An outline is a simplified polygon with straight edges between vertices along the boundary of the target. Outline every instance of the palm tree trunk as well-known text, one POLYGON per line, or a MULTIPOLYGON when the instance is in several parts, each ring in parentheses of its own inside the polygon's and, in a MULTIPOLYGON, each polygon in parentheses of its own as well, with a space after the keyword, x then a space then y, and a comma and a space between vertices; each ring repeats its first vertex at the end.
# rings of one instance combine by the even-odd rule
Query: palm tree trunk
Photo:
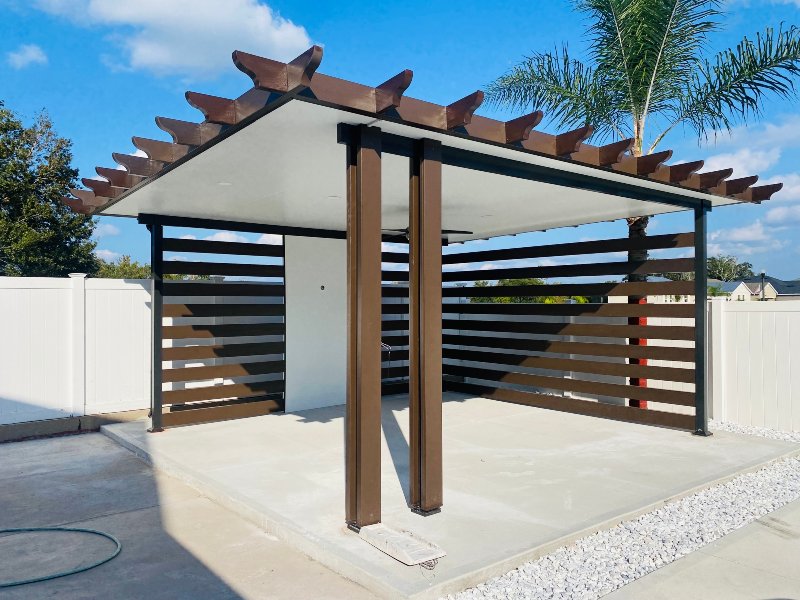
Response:
MULTIPOLYGON (((647 233, 646 229, 650 218, 646 216, 627 219, 629 239, 640 239, 646 237, 647 233)), ((648 250, 629 250, 628 255, 629 262, 639 262, 648 260, 648 250)), ((628 304, 646 304, 647 296, 628 296, 628 304)), ((647 317, 631 317, 627 320, 630 325, 647 325, 647 317)), ((628 379, 631 386, 647 387, 647 380, 643 378, 632 378, 628 379)), ((629 407, 647 408, 647 402, 643 400, 629 399, 629 407)), ((632 274, 627 277, 629 282, 647 281, 647 275, 632 274)), ((646 346, 648 340, 637 338, 629 338, 629 345, 646 346)), ((647 359, 628 358, 628 363, 634 365, 647 365, 647 359)))

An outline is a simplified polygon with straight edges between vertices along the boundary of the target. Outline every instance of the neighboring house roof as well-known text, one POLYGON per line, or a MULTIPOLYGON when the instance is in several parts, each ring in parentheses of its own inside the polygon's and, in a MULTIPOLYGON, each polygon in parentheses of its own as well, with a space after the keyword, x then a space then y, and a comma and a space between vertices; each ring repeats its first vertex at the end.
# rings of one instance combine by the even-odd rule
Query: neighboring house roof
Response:
MULTIPOLYGON (((785 281, 774 277, 766 276, 764 279, 767 284, 772 286, 777 295, 800 295, 800 280, 785 281)), ((749 278, 744 281, 753 292, 760 294, 761 278, 760 277, 749 278)))
POLYGON ((731 281, 727 282, 719 282, 719 285, 714 286, 719 288, 724 292, 730 294, 734 293, 743 283, 739 281, 731 281))

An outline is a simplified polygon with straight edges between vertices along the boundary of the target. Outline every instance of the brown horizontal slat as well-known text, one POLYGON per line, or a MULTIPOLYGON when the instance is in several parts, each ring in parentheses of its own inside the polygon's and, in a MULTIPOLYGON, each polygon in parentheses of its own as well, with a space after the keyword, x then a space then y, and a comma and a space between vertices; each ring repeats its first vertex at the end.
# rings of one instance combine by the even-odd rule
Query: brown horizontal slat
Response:
POLYGON ((544 376, 482 368, 466 367, 444 364, 443 373, 448 375, 500 382, 507 384, 540 387, 558 390, 601 395, 619 398, 628 398, 686 406, 695 406, 695 396, 693 392, 687 392, 655 388, 650 388, 619 384, 544 376))
POLYGON ((254 324, 204 325, 188 325, 166 326, 162 327, 162 339, 202 339, 222 337, 258 336, 267 335, 283 335, 285 328, 284 323, 260 323, 254 324))
POLYGON ((405 377, 409 376, 409 366, 395 366, 389 367, 385 366, 381 368, 381 375, 382 379, 392 379, 405 377))
POLYGON ((244 316, 282 316, 286 313, 284 303, 262 304, 165 304, 163 306, 163 317, 211 317, 244 316))
POLYGON ((382 342, 394 348, 398 348, 404 346, 409 346, 409 335, 396 335, 394 336, 386 336, 382 337, 382 342))
POLYGON ((279 257, 283 257, 284 253, 283 245, 231 242, 165 238, 163 244, 163 251, 237 255, 279 257))
MULTIPOLYGON (((444 319, 442 323, 442 328, 456 330, 516 333, 592 337, 631 338, 666 340, 682 340, 693 341, 695 336, 695 328, 683 326, 655 326, 588 324, 530 322, 512 321, 483 321, 475 319, 444 319)), ((389 331, 393 328, 402 328, 407 322, 403 320, 382 321, 383 331, 389 331)))
POLYGON ((685 248, 694 246, 694 233, 682 233, 652 236, 648 236, 644 238, 620 238, 582 242, 554 244, 530 247, 443 254, 443 264, 459 264, 471 262, 478 262, 576 255, 605 253, 647 249, 685 248))
POLYGON ((468 361, 548 370, 651 379, 653 380, 694 383, 695 369, 650 366, 623 363, 607 362, 533 356, 526 355, 445 348, 443 352, 443 358, 468 361))
MULTIPOLYGON (((531 315, 554 316, 605 317, 639 317, 694 318, 694 303, 646 304, 613 303, 561 304, 525 303, 477 303, 443 303, 443 313, 498 315, 531 315)), ((408 308, 395 310, 391 305, 383 305, 383 314, 408 314, 408 308)))
POLYGON ((536 340, 490 336, 472 336, 449 334, 443 334, 443 344, 453 345, 518 350, 533 352, 612 357, 640 358, 694 363, 694 348, 688 348, 657 346, 648 345, 644 346, 622 344, 573 342, 546 340, 536 340))
POLYGON ((162 370, 162 382, 197 381, 218 378, 261 375, 284 372, 286 363, 282 360, 259 362, 193 367, 183 367, 162 370))
POLYGON ((409 255, 406 253, 382 252, 381 258, 382 262, 386 263, 401 264, 408 264, 409 260, 409 255))
POLYGON ((166 427, 171 427, 244 418, 266 415, 284 410, 284 401, 275 399, 264 400, 239 403, 233 402, 229 404, 216 404, 212 406, 170 411, 166 412, 162 415, 162 424, 166 427))
POLYGON ((611 275, 627 275, 636 274, 643 275, 678 272, 694 272, 695 262, 693 258, 674 259, 651 260, 635 262, 619 262, 545 266, 536 266, 516 268, 475 270, 467 271, 445 271, 442 275, 442 282, 454 282, 484 280, 560 277, 581 277, 611 275))
POLYGON ((382 383, 381 387, 381 391, 382 395, 404 394, 408 393, 409 387, 408 381, 400 381, 394 382, 382 383))
POLYGON ((386 298, 409 298, 409 288, 402 288, 388 287, 384 286, 382 289, 382 296, 386 298))
POLYGON ((409 281, 409 271, 393 270, 385 270, 381 272, 382 277, 382 281, 387 282, 400 282, 409 281))
POLYGON ((221 358, 279 354, 284 354, 286 344, 282 341, 274 342, 252 343, 230 343, 222 345, 196 345, 180 347, 162 348, 162 361, 194 360, 212 358, 221 358))
POLYGON ((163 404, 174 404, 225 398, 242 398, 258 396, 268 393, 284 392, 285 384, 283 378, 269 381, 231 384, 200 387, 178 390, 162 391, 163 404))
POLYGON ((167 260, 163 262, 163 273, 169 274, 206 275, 237 276, 268 277, 284 277, 284 267, 280 265, 270 265, 247 263, 221 263, 211 262, 167 260))
POLYGON ((195 282, 163 282, 163 296, 247 296, 284 297, 284 285, 272 283, 217 283, 195 282))
POLYGON ((642 424, 677 428, 692 431, 694 427, 694 416, 647 409, 643 410, 639 408, 561 397, 557 397, 535 393, 456 382, 447 381, 446 389, 488 398, 500 401, 571 413, 642 424))
POLYGON ((391 358, 391 362, 408 360, 409 354, 409 349, 394 349, 390 351, 382 350, 382 362, 388 362, 391 358))
POLYGON ((442 293, 444 297, 503 297, 526 296, 637 296, 660 295, 692 295, 694 291, 694 281, 670 281, 668 282, 642 282, 563 284, 550 284, 523 286, 455 287, 444 287, 442 293))

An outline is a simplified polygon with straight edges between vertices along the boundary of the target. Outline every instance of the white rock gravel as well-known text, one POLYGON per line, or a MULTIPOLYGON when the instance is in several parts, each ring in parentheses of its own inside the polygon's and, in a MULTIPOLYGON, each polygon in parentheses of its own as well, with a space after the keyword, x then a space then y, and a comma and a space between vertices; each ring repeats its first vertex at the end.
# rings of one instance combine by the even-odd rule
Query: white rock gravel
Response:
MULTIPOLYGON (((741 475, 729 481, 668 504, 636 519, 583 538, 501 576, 447 598, 451 600, 504 599, 524 599, 593 600, 611 592, 709 543, 800 497, 800 456, 774 462, 754 472, 741 475)), ((800 434, 717 422, 712 424, 712 429, 755 435, 800 443, 800 434)))

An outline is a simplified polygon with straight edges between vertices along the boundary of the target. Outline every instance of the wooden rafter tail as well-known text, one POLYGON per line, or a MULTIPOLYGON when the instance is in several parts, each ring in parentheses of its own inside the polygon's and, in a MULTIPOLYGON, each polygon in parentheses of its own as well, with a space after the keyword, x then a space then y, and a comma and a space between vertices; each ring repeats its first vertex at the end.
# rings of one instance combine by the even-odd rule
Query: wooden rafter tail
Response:
POLYGON ((70 193, 72 194, 82 202, 84 206, 94 208, 100 207, 108 203, 110 198, 96 195, 93 191, 78 189, 70 189, 70 193))
POLYGON ((133 187, 145 179, 145 177, 143 176, 131 174, 124 170, 107 167, 101 167, 99 166, 94 169, 98 175, 108 180, 111 184, 113 186, 121 188, 131 188, 133 187))
POLYGON ((541 123, 544 115, 543 111, 534 111, 534 112, 515 118, 504 123, 505 137, 505 143, 519 143, 528 139, 533 129, 541 123))
POLYGON ((685 181, 702 168, 704 164, 703 160, 689 162, 672 165, 666 165, 662 164, 656 171, 650 174, 650 178, 659 181, 677 184, 685 181))
POLYGON ((731 176, 733 172, 733 168, 729 168, 710 172, 695 173, 683 182, 683 185, 690 188, 703 191, 713 188, 718 187, 723 181, 731 176))
POLYGON ((92 209, 89 207, 84 205, 80 199, 74 198, 67 196, 61 197, 61 202, 70 208, 73 212, 85 215, 89 215, 92 213, 92 209))
POLYGON ((132 136, 132 144, 138 149, 144 152, 149 159, 170 163, 185 156, 192 150, 192 146, 172 143, 135 136, 132 136))
POLYGON ((112 157, 114 161, 126 168, 129 173, 146 177, 154 175, 163 169, 166 163, 138 156, 118 153, 112 153, 112 157))
POLYGON ((611 166, 613 169, 618 171, 640 176, 647 176, 658 170, 661 165, 672 157, 673 151, 670 150, 663 151, 641 156, 625 156, 618 162, 611 166))
POLYGON ((566 157, 570 156, 578 151, 584 140, 588 139, 594 131, 593 126, 587 125, 573 130, 553 135, 535 131, 531 131, 528 139, 523 141, 522 146, 527 149, 552 156, 562 157, 566 157))
POLYGON ((767 184, 759 186, 751 187, 738 194, 734 197, 749 202, 758 203, 769 200, 772 196, 783 188, 783 183, 777 183, 773 184, 767 184))
POLYGON ((196 92, 188 91, 184 94, 189 104, 203 113, 206 122, 227 126, 236 125, 262 108, 269 102, 271 93, 263 90, 252 88, 236 99, 225 98, 196 92))
POLYGON ((233 61, 237 68, 249 76, 256 88, 281 93, 296 92, 310 86, 311 79, 322 61, 323 49, 315 45, 289 63, 284 63, 240 51, 234 51, 232 55, 233 61))
POLYGON ((571 159, 580 162, 594 166, 608 167, 620 162, 623 158, 623 155, 630 150, 634 142, 633 138, 629 138, 601 146, 595 146, 587 144, 581 144, 577 151, 570 156, 571 159))
POLYGON ((722 182, 717 187, 709 189, 708 192, 716 195, 725 196, 733 196, 744 192, 759 180, 759 175, 733 179, 729 179, 722 182))
POLYGON ((97 196, 101 196, 109 198, 115 198, 123 194, 126 190, 126 188, 114 186, 107 180, 103 180, 86 178, 82 178, 81 180, 84 186, 92 190, 97 196))
POLYGON ((483 102, 485 97, 484 92, 479 90, 451 104, 446 107, 446 127, 448 130, 468 125, 472 120, 473 115, 483 102))
POLYGON ((392 108, 396 108, 400 103, 405 92, 410 85, 413 79, 413 71, 408 68, 379 85, 375 89, 375 113, 381 113, 392 108))
POLYGON ((155 118, 156 125, 161 129, 169 134, 173 139, 174 143, 190 146, 199 146, 215 138, 223 130, 223 126, 218 124, 205 122, 203 123, 196 123, 178 120, 160 116, 155 118))

